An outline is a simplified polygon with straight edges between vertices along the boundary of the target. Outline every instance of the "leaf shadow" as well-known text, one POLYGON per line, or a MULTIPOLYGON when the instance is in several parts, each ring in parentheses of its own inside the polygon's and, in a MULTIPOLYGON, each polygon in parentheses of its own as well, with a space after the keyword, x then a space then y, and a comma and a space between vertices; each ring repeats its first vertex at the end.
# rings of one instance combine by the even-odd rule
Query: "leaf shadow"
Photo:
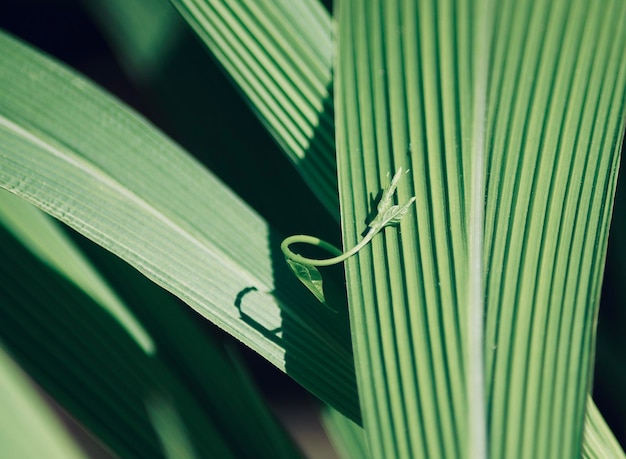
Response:
POLYGON ((245 296, 253 292, 258 292, 259 290, 252 285, 241 290, 237 295, 235 301, 235 305, 239 312, 239 315, 242 321, 243 321, 266 338, 280 345, 281 339, 279 335, 282 331, 282 327, 271 329, 266 328, 263 324, 256 320, 249 314, 244 311, 243 304, 243 300, 245 296))

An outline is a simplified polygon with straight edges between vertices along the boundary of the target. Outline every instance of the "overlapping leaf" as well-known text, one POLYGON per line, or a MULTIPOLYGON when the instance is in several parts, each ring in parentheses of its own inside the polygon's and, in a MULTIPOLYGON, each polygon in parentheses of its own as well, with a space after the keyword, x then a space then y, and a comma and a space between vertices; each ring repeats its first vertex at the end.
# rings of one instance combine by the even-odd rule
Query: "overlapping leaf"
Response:
POLYGON ((174 4, 238 86, 259 118, 282 148, 311 189, 333 216, 338 213, 338 198, 336 186, 336 170, 334 148, 334 127, 332 110, 331 67, 331 19, 319 2, 314 0, 289 1, 249 0, 240 1, 186 0, 172 0, 174 4))
POLYGON ((592 403, 587 403, 587 412, 585 422, 585 428, 582 452, 582 457, 591 459, 620 458, 626 457, 622 449, 619 444, 615 439, 610 429, 602 417, 596 406, 592 403))
MULTIPOLYGON (((423 8, 439 18, 430 22, 422 22, 416 27, 423 28, 427 39, 419 43, 419 49, 408 51, 417 53, 426 65, 431 65, 424 72, 431 71, 435 73, 457 72, 458 78, 443 79, 439 85, 428 80, 421 86, 423 96, 432 111, 423 121, 429 123, 422 128, 429 133, 428 145, 437 144, 436 136, 447 139, 454 137, 454 123, 446 122, 438 125, 443 129, 437 130, 437 117, 459 116, 459 124, 464 124, 462 132, 467 132, 471 129, 482 131, 482 135, 473 135, 474 149, 486 150, 486 119, 481 121, 479 115, 487 109, 487 89, 491 70, 480 71, 477 67, 488 65, 493 45, 494 41, 500 44, 497 51, 516 59, 520 43, 498 38, 496 34, 501 33, 506 35, 509 30, 507 21, 516 16, 500 14, 507 9, 498 9, 496 15, 493 4, 478 2, 478 8, 472 11, 471 4, 462 3, 453 5, 445 3, 438 7, 429 8, 427 1, 423 8), (475 80, 472 87, 470 74, 475 80), (436 37, 435 41, 429 42, 429 38, 436 37), (433 97, 437 95, 441 99, 437 101, 433 97)), ((480 266, 485 256, 483 243, 481 237, 484 216, 480 204, 484 199, 474 190, 473 194, 474 200, 460 205, 473 206, 476 211, 472 213, 473 218, 466 217, 466 223, 472 225, 473 236, 468 235, 471 240, 479 242, 471 244, 472 250, 467 254, 474 265, 469 269, 474 276, 469 285, 478 285, 471 294, 479 301, 472 301, 476 306, 473 313, 474 321, 479 325, 470 327, 474 350, 480 345, 484 331, 479 329, 483 306, 480 299, 485 280, 482 278, 480 266)), ((467 180, 463 186, 467 189, 474 186, 479 189, 485 186, 483 182, 487 158, 483 157, 481 161, 465 161, 464 169, 473 173, 459 174, 456 178, 453 174, 435 179, 434 186, 440 186, 439 183, 448 184, 450 179, 453 184, 463 175, 467 180), (470 176, 480 176, 472 184, 466 177, 470 176)), ((195 16, 202 15, 197 10, 189 10, 185 17, 190 21, 201 36, 206 36, 212 33, 209 27, 195 16)), ((411 73, 401 70, 395 74, 395 79, 389 86, 389 97, 401 97, 402 79, 411 73)), ((372 75, 372 85, 379 79, 384 79, 387 71, 382 64, 372 75)), ((415 55, 408 55, 408 61, 397 60, 393 62, 410 70, 415 63, 415 55)), ((403 119, 394 115, 389 122, 396 125, 395 134, 403 130, 403 119)), ((477 397, 470 397, 471 401, 480 397, 484 375, 478 375, 478 380, 474 385, 478 390, 477 397)), ((481 422, 474 422, 472 426, 478 426, 478 431, 471 434, 483 435, 485 427, 480 427, 481 422)), ((467 152, 472 148, 465 137, 463 150, 467 152)), ((485 409, 480 401, 472 410, 479 411, 485 409)), ((360 111, 352 106, 352 117, 357 117, 360 111)), ((413 145, 409 141, 407 150, 410 156, 413 152, 413 145)), ((466 242, 457 240, 454 244, 458 249, 466 242)), ((212 44, 210 48, 220 55, 219 47, 212 44)), ((480 357, 475 367, 482 366, 480 357)), ((418 18, 409 17, 407 21, 414 21, 418 18)), ((557 30, 557 24, 548 26, 557 30)), ((470 352, 470 356, 475 356, 478 352, 470 352)), ((385 116, 381 116, 381 122, 385 122, 385 116)), ((397 44, 392 37, 389 42, 397 44)), ((368 113, 364 113, 363 118, 367 119, 368 113)), ((514 82, 514 76, 509 76, 510 80, 514 82)), ((451 169, 455 167, 453 158, 451 169)), ((254 106, 254 101, 252 97, 250 101, 254 106)), ((378 171, 380 176, 385 171, 378 171)), ((494 114, 492 120, 498 119, 494 114)), ((403 155, 401 150, 397 156, 403 155)), ((374 186, 370 193, 375 192, 374 186)), ((402 29, 398 27, 395 33, 402 29)), ((450 202, 455 202, 453 196, 450 202)), ((441 240, 446 239, 440 235, 441 240)), ((454 213, 454 208, 449 212, 454 213)))
POLYGON ((259 454, 290 458, 300 455, 259 400, 253 389, 217 342, 200 332, 176 302, 142 276, 119 260, 115 268, 137 295, 130 298, 135 306, 134 312, 116 295, 51 219, 24 201, 2 190, 0 194, 0 249, 3 262, 0 268, 3 281, 0 291, 0 338, 39 385, 114 452, 122 457, 202 457, 209 455, 240 457, 255 457, 259 454), (135 319, 135 311, 145 320, 150 332, 135 319))
MULTIPOLYGON (((582 457, 592 459, 614 459, 626 457, 624 453, 591 398, 588 396, 582 457)), ((329 409, 324 412, 324 425, 328 434, 337 450, 344 459, 355 458, 368 458, 369 454, 363 429, 337 412, 329 409)))
POLYGON ((53 459, 77 459, 86 457, 71 438, 58 417, 53 414, 51 409, 28 378, 17 365, 6 353, 4 349, 0 347, 0 413, 0 443, 2 447, 2 454, 8 457, 47 457, 53 459))
POLYGON ((213 176, 143 120, 78 76, 39 56, 5 35, 0 38, 0 86, 7 88, 0 101, 0 186, 25 198, 127 261, 157 283, 180 297, 200 313, 257 351, 311 390, 355 419, 358 414, 346 319, 325 311, 313 300, 301 299, 303 289, 290 273, 279 253, 280 236, 274 233, 260 217, 239 200, 213 176))

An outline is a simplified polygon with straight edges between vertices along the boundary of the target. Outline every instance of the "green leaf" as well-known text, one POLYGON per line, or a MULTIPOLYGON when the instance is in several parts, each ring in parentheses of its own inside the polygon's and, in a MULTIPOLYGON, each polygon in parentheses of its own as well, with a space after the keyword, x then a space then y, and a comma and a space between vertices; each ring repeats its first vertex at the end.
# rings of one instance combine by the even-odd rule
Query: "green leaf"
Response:
POLYGON ((338 203, 334 146, 334 128, 332 112, 331 69, 332 52, 331 43, 331 19, 318 0, 283 1, 247 0, 226 2, 211 0, 172 0, 172 2, 240 89, 259 118, 282 148, 311 189, 333 216, 337 215, 338 203))
POLYGON ((361 427, 340 414, 336 410, 326 409, 323 413, 322 419, 325 430, 334 447, 342 458, 348 459, 355 458, 359 458, 366 459, 372 457, 367 447, 364 431, 361 427))
POLYGON ((487 204, 485 216, 485 249, 491 254, 485 285, 488 291, 486 341, 497 348, 487 354, 487 369, 493 426, 506 423, 507 435, 492 440, 492 453, 519 448, 525 456, 579 455, 595 342, 595 326, 621 142, 624 126, 624 95, 626 79, 624 56, 626 4, 607 1, 591 5, 586 2, 560 2, 534 11, 511 4, 502 10, 504 20, 497 33, 492 73, 494 81, 488 112, 500 114, 489 117, 488 136, 492 142, 487 172, 487 204), (511 51, 529 48, 537 50, 520 61, 512 59, 511 51), (515 432, 518 419, 524 421, 523 430, 515 432), (502 40, 510 40, 511 47, 501 48, 502 40), (538 83, 533 83, 525 76, 534 75, 538 83), (513 398, 521 393, 525 398, 513 398))
POLYGON ((71 438, 59 418, 53 414, 51 409, 31 381, 12 360, 0 346, 0 441, 2 456, 9 458, 25 458, 44 457, 54 459, 76 459, 86 457, 71 438))
MULTIPOLYGON (((592 399, 588 396, 587 403, 587 412, 585 422, 585 430, 582 457, 592 459, 614 459, 626 457, 611 431, 606 424, 592 399)), ((323 422, 326 430, 333 444, 343 458, 366 458, 370 456, 367 446, 363 429, 334 410, 328 409, 324 411, 323 422)))
POLYGON ((328 307, 324 296, 323 285, 323 280, 319 271, 316 267, 300 263, 286 257, 286 261, 289 266, 298 279, 312 292, 318 301, 328 307))
POLYGON ((401 2, 343 2, 339 4, 336 78, 337 151, 344 241, 347 246, 356 243, 368 214, 369 195, 379 189, 388 169, 410 168, 408 180, 397 187, 399 202, 415 194, 417 213, 402 220, 397 231, 388 231, 346 264, 348 290, 357 375, 366 436, 373 457, 575 457, 580 455, 598 301, 620 141, 624 124, 626 12, 623 2, 450 2, 409 0, 401 2))
POLYGON ((151 336, 137 320, 131 312, 101 278, 82 254, 74 248, 56 224, 34 207, 26 204, 23 200, 3 190, 0 190, 0 223, 34 254, 39 259, 61 275, 72 281, 77 287, 90 296, 96 304, 104 308, 127 332, 147 354, 153 354, 155 350, 155 345, 151 336))
POLYGON ((0 39, 0 86, 10 89, 1 93, 0 101, 0 186, 28 200, 130 263, 152 280, 178 296, 198 312, 258 352, 321 398, 336 406, 353 419, 359 419, 350 346, 345 319, 315 307, 314 299, 301 299, 302 287, 285 266, 279 247, 281 237, 212 175, 142 119, 76 75, 43 58, 4 34, 0 39))
POLYGON ((171 298, 142 276, 117 259, 113 268, 137 295, 130 298, 135 307, 132 312, 50 218, 22 200, 2 190, 0 194, 0 222, 9 224, 0 228, 0 253, 4 262, 0 268, 5 283, 0 292, 0 338, 39 385, 69 413, 121 457, 169 457, 219 455, 238 457, 254 457, 258 454, 286 458, 299 457, 297 450, 268 413, 244 375, 217 341, 210 340, 171 298), (119 318, 132 317, 150 339, 150 348, 135 336, 135 329, 119 318), (108 295, 93 295, 98 291, 106 291, 108 295), (32 240, 36 232, 39 241, 32 240))
POLYGON ((582 457, 586 459, 603 459, 607 458, 618 459, 623 459, 626 455, 612 433, 593 401, 589 397, 587 405, 587 412, 585 420, 585 425, 584 438, 582 452, 582 457))

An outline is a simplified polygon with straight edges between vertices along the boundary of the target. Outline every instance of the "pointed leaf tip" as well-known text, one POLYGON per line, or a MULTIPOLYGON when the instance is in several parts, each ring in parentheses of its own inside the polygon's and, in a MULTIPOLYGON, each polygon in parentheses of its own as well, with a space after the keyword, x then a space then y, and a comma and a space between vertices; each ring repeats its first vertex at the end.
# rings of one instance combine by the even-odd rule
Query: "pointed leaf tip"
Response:
POLYGON ((334 312, 336 312, 326 301, 323 290, 323 280, 320 271, 314 266, 304 264, 285 257, 287 263, 296 276, 308 290, 312 292, 318 301, 334 312))

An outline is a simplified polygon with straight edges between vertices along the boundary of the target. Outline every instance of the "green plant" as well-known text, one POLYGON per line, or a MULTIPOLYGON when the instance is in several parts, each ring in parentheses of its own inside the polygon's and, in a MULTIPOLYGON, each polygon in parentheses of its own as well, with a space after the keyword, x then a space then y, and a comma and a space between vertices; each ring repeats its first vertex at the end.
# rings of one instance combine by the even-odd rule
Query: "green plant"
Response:
POLYGON ((343 262, 360 251, 381 231, 387 226, 399 224, 408 211, 411 204, 415 201, 415 197, 410 198, 404 205, 392 205, 393 196, 402 176, 401 167, 395 174, 390 183, 383 191, 377 205, 376 214, 367 225, 368 229, 361 241, 351 249, 344 253, 332 245, 315 237, 300 235, 290 236, 281 243, 281 249, 287 262, 294 273, 301 281, 315 296, 321 303, 326 304, 323 290, 322 277, 316 266, 330 266, 343 262), (318 246, 332 253, 334 257, 327 259, 313 259, 304 257, 291 251, 289 246, 295 243, 303 243, 318 246))
MULTIPOLYGON (((625 118, 626 68, 626 4, 618 1, 464 1, 338 2, 335 13, 335 39, 330 14, 315 1, 171 1, 224 69, 276 144, 266 155, 285 154, 303 181, 293 179, 294 190, 310 189, 321 204, 308 221, 333 231, 340 220, 345 253, 318 239, 286 238, 282 249, 318 300, 333 292, 332 308, 322 308, 289 270, 280 248, 284 235, 310 228, 295 228, 308 212, 289 211, 289 194, 270 173, 255 182, 251 200, 273 192, 259 214, 193 158, 138 115, 84 79, 8 35, 0 34, 0 186, 22 199, 2 193, 2 273, 0 337, 5 349, 51 396, 121 457, 294 457, 300 453, 269 414, 233 357, 157 284, 298 381, 330 407, 325 416, 330 435, 348 457, 624 457, 620 448, 589 397, 598 302, 625 118), (312 259, 295 255, 288 246, 297 241, 314 242, 344 261, 349 314, 342 300, 343 278, 333 271, 324 285, 312 259), (119 257, 138 271, 81 243, 24 202, 28 201, 119 257), (388 171, 409 168, 392 207, 399 173, 379 201, 378 215, 369 220, 388 171), (373 238, 389 222, 399 227, 373 238)), ((187 108, 207 87, 179 84, 191 60, 183 27, 169 3, 160 0, 84 1, 110 38, 130 74, 166 106, 189 144, 207 142, 191 128, 207 107, 187 108)), ((240 170, 258 153, 236 126, 214 130, 208 140, 215 156, 221 147, 237 156, 240 170)), ((26 454, 26 445, 11 436, 1 440, 26 454)), ((15 375, 14 365, 2 356, 3 375, 15 375)), ((58 457, 78 454, 69 445, 58 457)))

